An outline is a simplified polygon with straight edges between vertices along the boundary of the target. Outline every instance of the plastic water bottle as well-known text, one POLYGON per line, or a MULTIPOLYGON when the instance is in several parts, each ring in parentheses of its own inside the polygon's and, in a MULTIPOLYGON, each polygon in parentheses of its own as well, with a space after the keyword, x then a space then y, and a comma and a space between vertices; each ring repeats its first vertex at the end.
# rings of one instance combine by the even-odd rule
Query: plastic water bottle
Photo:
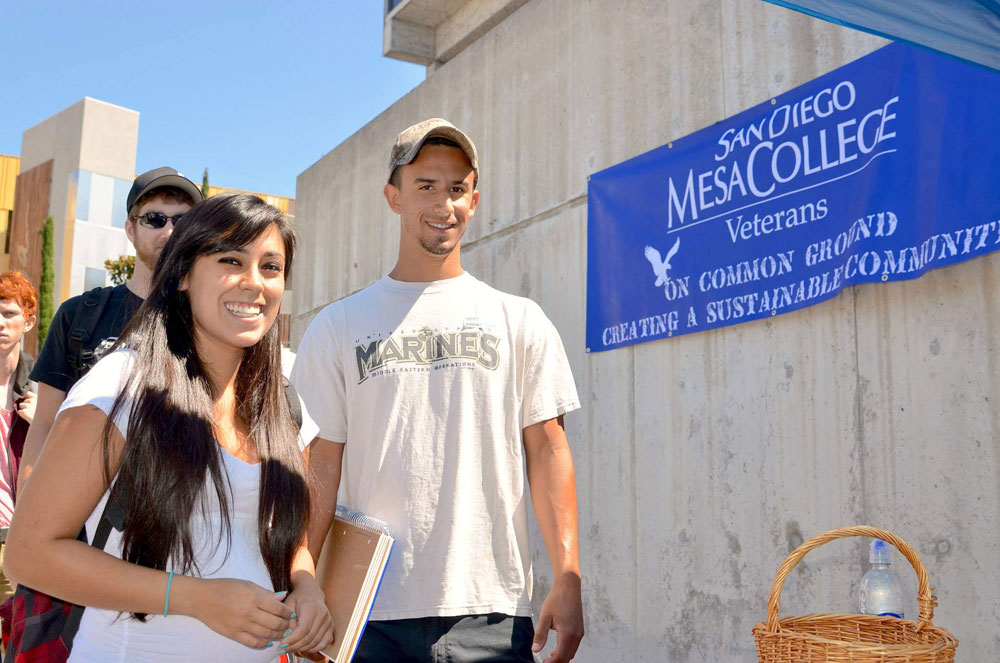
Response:
POLYGON ((878 539, 871 540, 869 557, 870 569, 861 580, 859 594, 859 612, 864 614, 904 618, 902 594, 898 581, 890 570, 890 553, 888 544, 878 539))

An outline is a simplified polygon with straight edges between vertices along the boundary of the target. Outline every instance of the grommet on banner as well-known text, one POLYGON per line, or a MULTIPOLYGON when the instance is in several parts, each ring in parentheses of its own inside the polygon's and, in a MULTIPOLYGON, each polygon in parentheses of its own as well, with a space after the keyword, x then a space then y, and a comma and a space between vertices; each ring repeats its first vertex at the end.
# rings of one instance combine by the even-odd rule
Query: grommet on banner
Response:
POLYGON ((883 274, 881 278, 882 281, 884 282, 889 280, 889 278, 887 274, 883 274))
POLYGON ((776 105, 776 99, 772 98, 771 100, 771 104, 774 105, 776 105))
POLYGON ((774 309, 771 314, 772 316, 776 316, 776 309, 774 309))
POLYGON ((669 333, 668 331, 668 337, 672 337, 673 333, 671 330, 669 333))
POLYGON ((672 149, 672 142, 668 142, 667 147, 668 145, 668 149, 672 149))
POLYGON ((589 347, 585 348, 585 351, 589 353, 591 351, 589 347))

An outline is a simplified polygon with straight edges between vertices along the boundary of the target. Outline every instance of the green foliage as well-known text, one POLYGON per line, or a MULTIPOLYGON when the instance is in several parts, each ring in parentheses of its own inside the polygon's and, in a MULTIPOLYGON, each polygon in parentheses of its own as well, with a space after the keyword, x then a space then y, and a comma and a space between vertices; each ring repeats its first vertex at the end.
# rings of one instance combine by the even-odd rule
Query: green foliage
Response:
POLYGON ((54 229, 54 222, 51 216, 46 219, 42 232, 42 254, 41 281, 39 291, 40 300, 39 305, 39 319, 38 334, 39 348, 42 346, 54 313, 54 267, 53 263, 54 229))
POLYGON ((209 196, 209 171, 207 167, 206 167, 203 174, 203 178, 202 185, 201 189, 203 197, 207 199, 209 196))
POLYGON ((135 256, 129 255, 121 255, 116 259, 106 259, 104 264, 105 268, 109 273, 112 283, 116 285, 122 284, 131 279, 134 271, 135 263, 135 256))

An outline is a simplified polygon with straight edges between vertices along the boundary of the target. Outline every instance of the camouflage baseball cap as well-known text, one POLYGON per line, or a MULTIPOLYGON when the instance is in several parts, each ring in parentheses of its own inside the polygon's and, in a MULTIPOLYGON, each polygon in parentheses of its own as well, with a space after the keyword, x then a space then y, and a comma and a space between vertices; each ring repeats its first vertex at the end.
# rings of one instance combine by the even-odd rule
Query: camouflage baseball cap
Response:
POLYGON ((389 180, 397 167, 410 163, 415 159, 424 143, 428 138, 436 136, 446 138, 453 141, 460 146, 468 158, 474 170, 474 187, 478 184, 479 171, 478 166, 477 152, 474 144, 468 136, 448 121, 440 118, 431 118, 414 125, 404 130, 398 135, 390 156, 388 175, 389 180))

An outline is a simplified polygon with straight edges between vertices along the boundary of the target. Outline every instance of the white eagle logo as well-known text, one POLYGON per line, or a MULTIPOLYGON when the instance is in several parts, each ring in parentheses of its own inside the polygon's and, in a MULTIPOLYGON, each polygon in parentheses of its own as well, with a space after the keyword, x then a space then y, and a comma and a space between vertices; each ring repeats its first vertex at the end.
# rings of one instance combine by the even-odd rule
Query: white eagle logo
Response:
POLYGON ((679 249, 680 243, 680 238, 678 237, 674 244, 667 253, 665 258, 662 259, 658 250, 650 246, 645 246, 644 253, 645 257, 651 264, 653 271, 657 278, 655 284, 657 287, 665 285, 669 279, 667 271, 671 269, 670 261, 679 249))

